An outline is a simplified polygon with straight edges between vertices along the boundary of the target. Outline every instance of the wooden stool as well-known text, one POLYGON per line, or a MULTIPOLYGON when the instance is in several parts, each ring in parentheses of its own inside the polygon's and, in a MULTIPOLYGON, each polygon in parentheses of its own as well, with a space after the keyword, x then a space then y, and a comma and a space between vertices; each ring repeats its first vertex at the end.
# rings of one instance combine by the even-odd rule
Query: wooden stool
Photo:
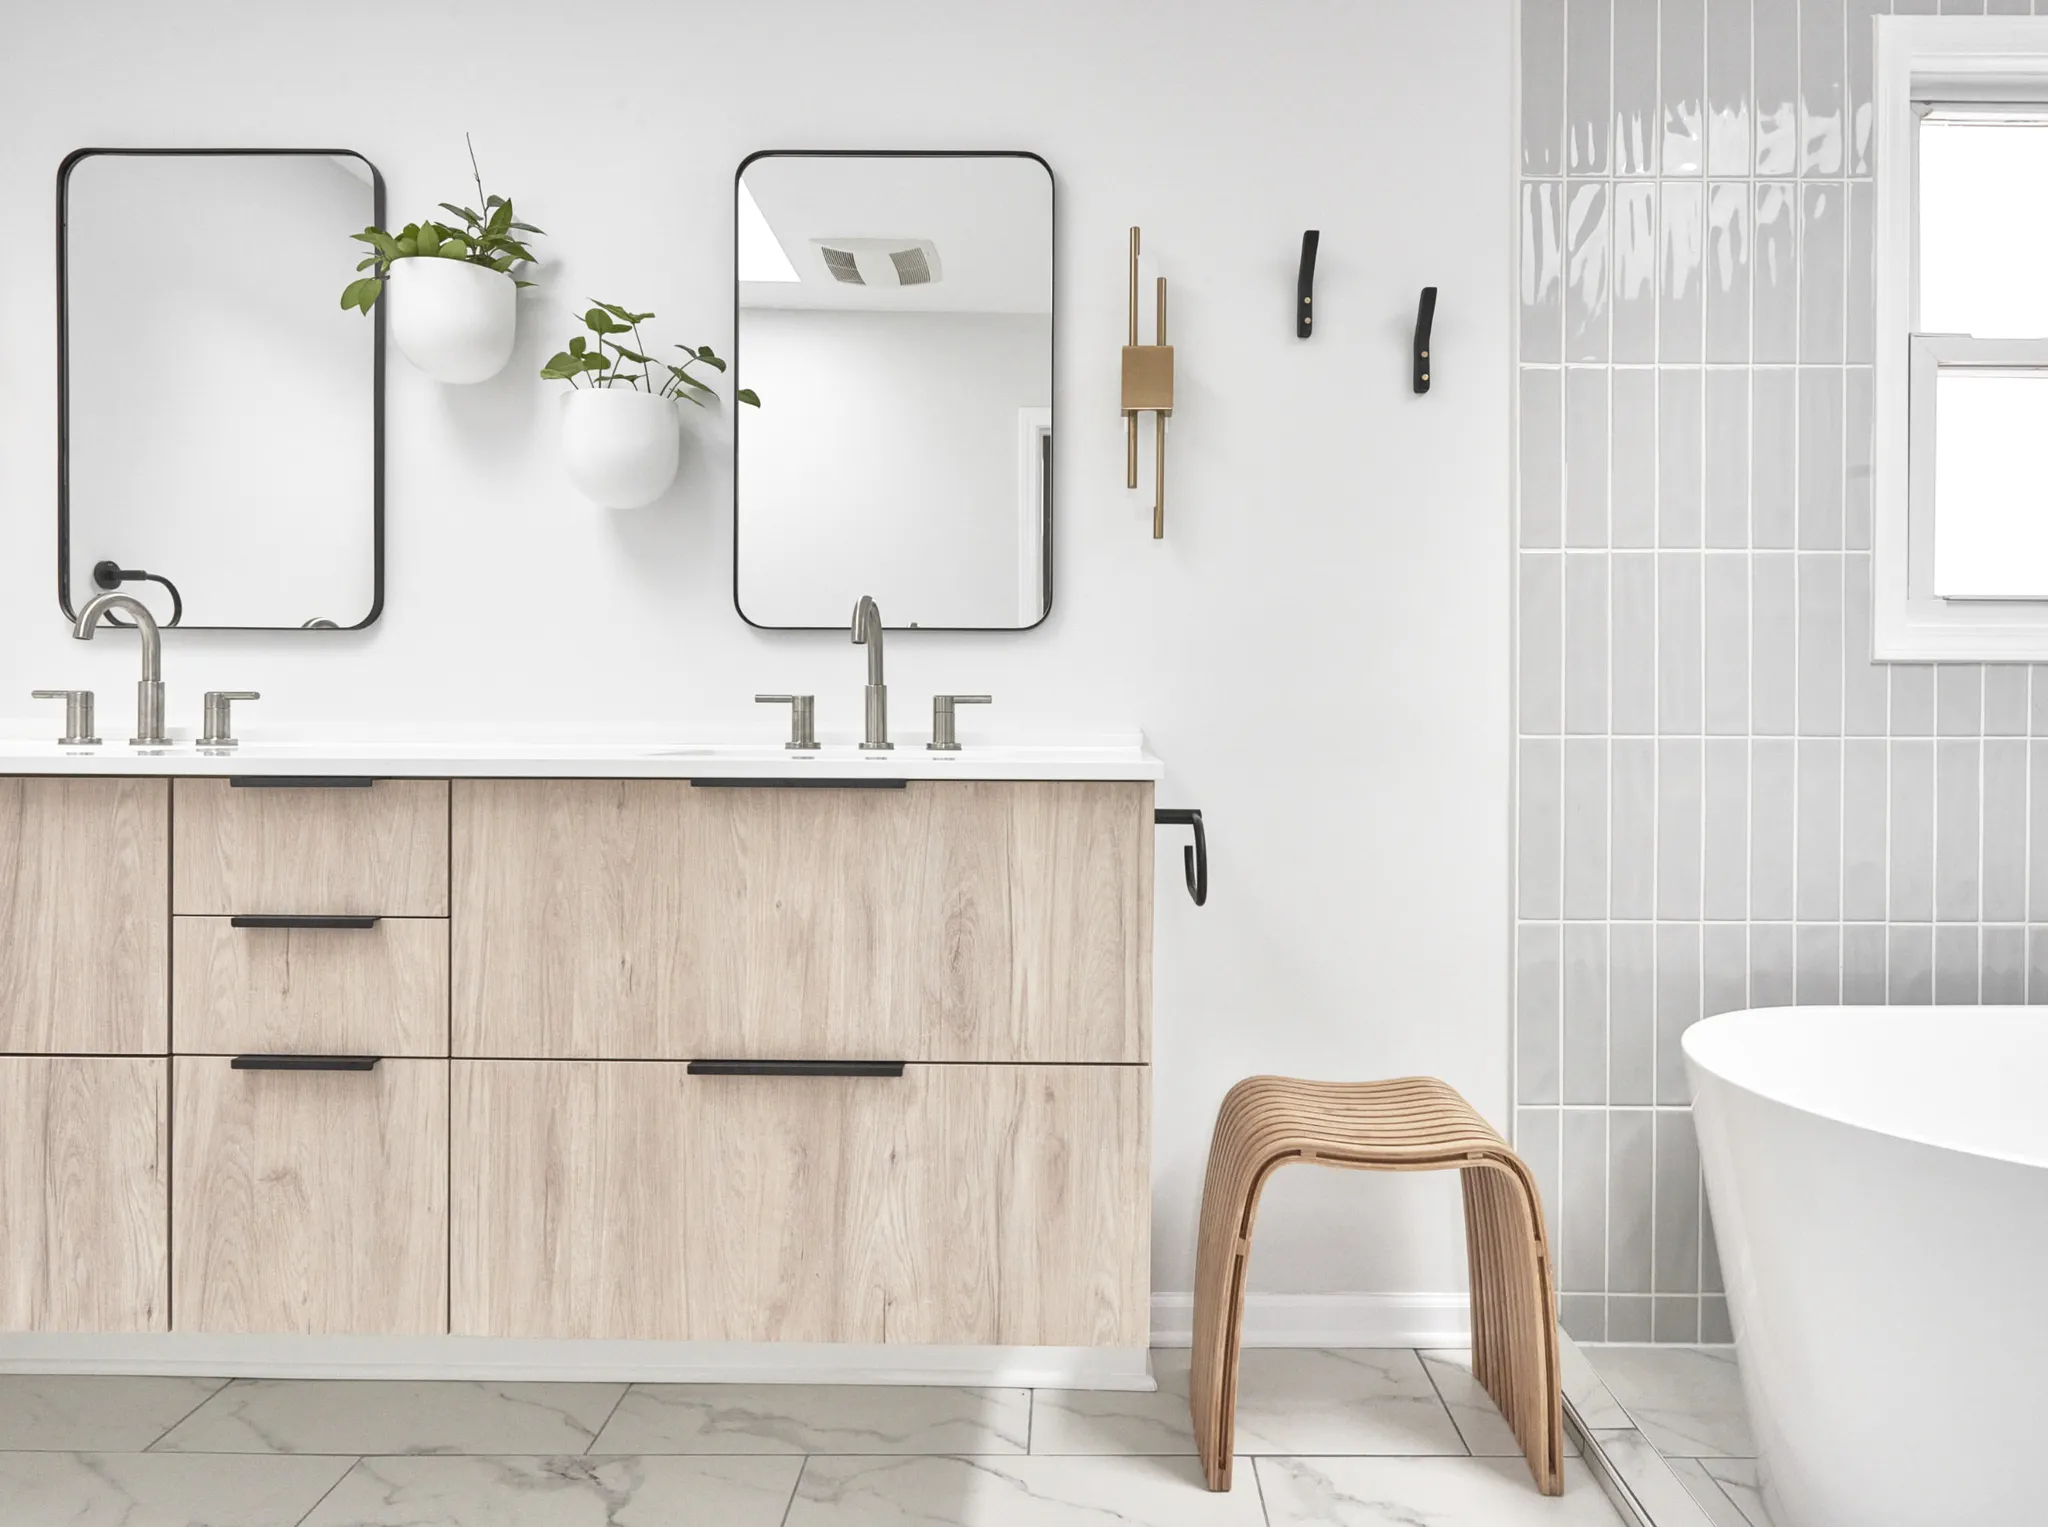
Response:
POLYGON ((1281 1165, 1297 1161, 1356 1169, 1407 1171, 1457 1168, 1461 1175, 1467 1235, 1474 1373, 1507 1420, 1544 1495, 1563 1492, 1563 1422, 1552 1272, 1539 1193, 1527 1166, 1457 1091, 1435 1079, 1415 1078, 1356 1084, 1307 1081, 1268 1076, 1245 1079, 1232 1088, 1219 1111, 1207 1167, 1196 1276, 1190 1398, 1193 1426, 1210 1490, 1230 1489, 1246 1263, 1258 1199, 1268 1177, 1281 1165))

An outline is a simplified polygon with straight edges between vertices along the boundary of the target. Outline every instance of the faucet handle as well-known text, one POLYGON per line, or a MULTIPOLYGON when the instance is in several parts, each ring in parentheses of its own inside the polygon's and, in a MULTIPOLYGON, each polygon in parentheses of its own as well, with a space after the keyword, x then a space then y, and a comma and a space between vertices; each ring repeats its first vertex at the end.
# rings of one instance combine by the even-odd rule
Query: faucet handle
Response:
POLYGON ((32 697, 39 699, 62 699, 66 701, 66 718, 65 735, 58 740, 63 745, 98 745, 102 740, 93 734, 95 703, 94 693, 89 690, 32 690, 32 697))
POLYGON ((927 745, 927 750, 958 751, 961 747, 956 734, 956 707, 960 705, 993 703, 990 695, 963 695, 941 694, 933 696, 933 716, 932 739, 927 745))
POLYGON ((781 694, 756 694, 755 703, 785 703, 791 705, 791 738, 784 746, 788 750, 816 750, 819 746, 815 734, 815 697, 811 695, 781 694))
POLYGON ((262 698, 258 692, 238 692, 208 691, 203 696, 203 730, 198 744, 208 747, 233 747, 238 744, 231 730, 231 703, 237 701, 252 701, 262 698))

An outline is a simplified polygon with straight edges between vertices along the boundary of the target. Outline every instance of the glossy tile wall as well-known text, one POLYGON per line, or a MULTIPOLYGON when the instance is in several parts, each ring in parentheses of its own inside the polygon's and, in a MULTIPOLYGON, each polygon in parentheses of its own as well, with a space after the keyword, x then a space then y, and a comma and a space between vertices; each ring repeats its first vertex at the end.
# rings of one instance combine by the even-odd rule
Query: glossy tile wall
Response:
MULTIPOLYGON (((1780 1003, 2048 1002, 2048 808, 2048 718, 2048 669, 1981 665, 1873 665, 1869 660, 1870 561, 1872 17, 1890 11, 1984 12, 1978 0, 1522 0, 1519 277, 1516 1057, 1517 1141, 1543 1179, 1556 1244, 1564 1325, 1580 1340, 1727 1341, 1728 1321, 1687 1104, 1678 1036, 1703 1014, 1780 1003)), ((1991 13, 2028 13, 2028 0, 1987 0, 1991 13)))

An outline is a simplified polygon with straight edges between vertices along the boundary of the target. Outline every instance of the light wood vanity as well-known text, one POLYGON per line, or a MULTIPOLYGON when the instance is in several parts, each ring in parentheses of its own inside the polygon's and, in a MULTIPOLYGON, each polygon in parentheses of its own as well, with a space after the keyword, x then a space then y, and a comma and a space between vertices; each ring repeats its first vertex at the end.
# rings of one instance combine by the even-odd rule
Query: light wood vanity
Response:
POLYGON ((746 780, 521 778, 0 777, 0 1331, 722 1342, 913 1343, 1143 1350, 1148 1334, 1152 785, 1145 779, 746 780))

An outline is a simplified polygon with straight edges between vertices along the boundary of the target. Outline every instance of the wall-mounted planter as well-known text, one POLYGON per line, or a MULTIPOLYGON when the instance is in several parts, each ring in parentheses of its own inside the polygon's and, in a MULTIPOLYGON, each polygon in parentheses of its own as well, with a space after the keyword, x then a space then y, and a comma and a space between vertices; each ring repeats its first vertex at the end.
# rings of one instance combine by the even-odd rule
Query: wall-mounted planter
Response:
POLYGON ((579 492, 596 504, 612 508, 636 508, 651 503, 665 492, 678 470, 679 418, 675 400, 625 387, 579 388, 562 397, 562 455, 569 477, 579 492))
POLYGON ((416 368, 443 383, 475 383, 489 379, 503 369, 512 354, 516 325, 516 284, 511 276, 467 261, 434 257, 414 257, 393 261, 387 281, 389 337, 416 368))

